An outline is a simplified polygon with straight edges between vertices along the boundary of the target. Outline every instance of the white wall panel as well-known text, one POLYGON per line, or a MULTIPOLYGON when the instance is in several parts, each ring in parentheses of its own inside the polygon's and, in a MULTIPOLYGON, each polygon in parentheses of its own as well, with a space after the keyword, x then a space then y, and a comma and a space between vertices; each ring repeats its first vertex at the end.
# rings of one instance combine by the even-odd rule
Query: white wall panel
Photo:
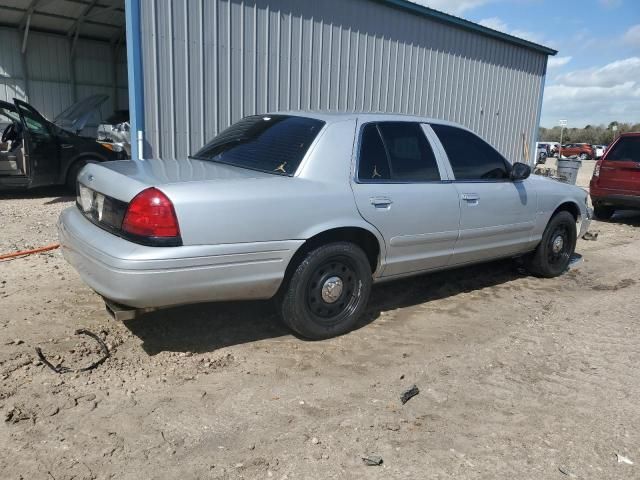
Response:
POLYGON ((103 106, 101 112, 102 118, 106 118, 116 109, 128 109, 126 49, 120 47, 115 64, 111 45, 105 42, 78 39, 74 61, 71 56, 71 39, 64 36, 31 32, 27 42, 26 66, 29 81, 26 82, 21 53, 22 37, 15 29, 0 28, 0 100, 10 101, 14 98, 26 100, 47 117, 51 119, 76 101, 93 94, 105 94, 111 97, 103 106))

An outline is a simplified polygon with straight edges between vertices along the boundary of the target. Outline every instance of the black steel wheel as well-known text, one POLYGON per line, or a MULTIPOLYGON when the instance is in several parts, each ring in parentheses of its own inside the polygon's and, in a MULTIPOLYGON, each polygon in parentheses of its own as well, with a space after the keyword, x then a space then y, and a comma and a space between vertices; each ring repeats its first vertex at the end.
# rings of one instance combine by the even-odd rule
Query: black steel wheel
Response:
POLYGON ((372 283, 371 268, 367 256, 357 245, 345 242, 336 242, 316 248, 310 252, 298 266, 288 281, 282 301, 282 315, 286 324, 301 336, 311 339, 320 339, 332 337, 345 333, 353 328, 366 307, 372 283))
POLYGON ((76 192, 76 186, 77 178, 79 174, 82 169, 88 163, 85 159, 75 161, 70 167, 69 167, 65 184, 68 190, 74 193, 76 192))
POLYGON ((549 278, 561 275, 568 267, 576 245, 576 221, 572 214, 566 211, 560 211, 551 218, 543 234, 541 241, 530 258, 528 264, 529 270, 535 275, 549 278))

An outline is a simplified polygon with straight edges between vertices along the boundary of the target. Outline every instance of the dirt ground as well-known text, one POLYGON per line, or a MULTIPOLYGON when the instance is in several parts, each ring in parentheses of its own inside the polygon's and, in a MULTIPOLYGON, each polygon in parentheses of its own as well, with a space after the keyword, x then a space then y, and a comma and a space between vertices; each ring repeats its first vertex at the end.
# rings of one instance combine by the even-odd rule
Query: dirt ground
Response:
MULTIPOLYGON (((510 262, 499 262, 377 286, 365 319, 359 329, 343 337, 321 342, 302 341, 281 326, 270 303, 211 304, 171 309, 125 324, 110 320, 99 299, 66 263, 58 250, 0 263, 0 477, 4 479, 270 479, 390 478, 429 479, 617 479, 640 478, 640 329, 637 312, 640 283, 640 214, 625 212, 606 222, 593 222, 591 231, 600 232, 597 241, 579 241, 577 250, 584 260, 558 279, 546 280, 529 277, 510 262), (90 372, 56 374, 38 360, 34 348, 39 346, 52 362, 80 368, 100 356, 94 341, 73 333, 84 327, 104 337, 112 357, 90 372), (400 394, 415 383, 421 393, 402 405, 400 394), (363 455, 381 455, 383 465, 365 466, 363 455), (636 464, 617 461, 618 453, 636 464)), ((0 197, 0 253, 56 242, 55 224, 59 211, 74 204, 61 190, 0 197)), ((594 164, 585 161, 579 182, 586 185, 594 164)))

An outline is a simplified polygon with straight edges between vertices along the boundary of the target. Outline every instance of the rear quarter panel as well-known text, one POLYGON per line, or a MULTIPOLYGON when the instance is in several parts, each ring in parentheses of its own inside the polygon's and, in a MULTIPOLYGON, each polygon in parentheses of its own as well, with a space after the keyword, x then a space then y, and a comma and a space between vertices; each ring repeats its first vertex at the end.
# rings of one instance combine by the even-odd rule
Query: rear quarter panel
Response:
POLYGON ((377 237, 383 250, 385 245, 379 233, 359 215, 349 183, 355 127, 355 120, 328 123, 319 140, 308 154, 293 177, 274 175, 259 178, 217 181, 186 182, 163 185, 161 189, 171 198, 174 203, 184 245, 241 243, 299 239, 307 239, 319 233, 333 228, 353 226, 366 229, 377 237))

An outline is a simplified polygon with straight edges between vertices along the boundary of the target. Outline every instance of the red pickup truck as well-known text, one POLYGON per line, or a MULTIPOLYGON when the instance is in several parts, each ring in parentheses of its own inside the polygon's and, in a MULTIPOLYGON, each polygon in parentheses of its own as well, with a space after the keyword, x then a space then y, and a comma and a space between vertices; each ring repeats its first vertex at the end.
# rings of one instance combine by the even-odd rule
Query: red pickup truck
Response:
POLYGON ((594 207, 595 216, 600 219, 609 219, 617 209, 640 209, 640 132, 621 134, 607 150, 601 160, 596 163, 590 185, 590 193, 594 207))

